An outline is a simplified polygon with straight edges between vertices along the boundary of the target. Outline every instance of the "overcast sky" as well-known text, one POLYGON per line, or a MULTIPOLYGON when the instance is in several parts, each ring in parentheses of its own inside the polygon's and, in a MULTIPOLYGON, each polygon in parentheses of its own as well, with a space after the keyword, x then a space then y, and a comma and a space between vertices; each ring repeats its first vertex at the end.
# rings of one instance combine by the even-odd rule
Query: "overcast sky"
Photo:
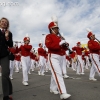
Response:
POLYGON ((19 40, 23 41, 23 38, 26 36, 27 32, 31 40, 31 43, 35 48, 39 46, 38 45, 40 41, 44 42, 44 36, 41 34, 47 34, 49 33, 48 28, 48 24, 52 21, 51 18, 52 15, 56 15, 58 18, 58 22, 61 34, 62 32, 63 34, 66 39, 66 40, 70 45, 70 47, 75 46, 77 42, 86 43, 87 43, 88 39, 87 38, 88 31, 87 33, 86 28, 90 28, 99 40, 100 38, 100 0, 0 0, 0 18, 5 17, 9 19, 10 23, 10 29, 13 34, 13 40, 19 40))

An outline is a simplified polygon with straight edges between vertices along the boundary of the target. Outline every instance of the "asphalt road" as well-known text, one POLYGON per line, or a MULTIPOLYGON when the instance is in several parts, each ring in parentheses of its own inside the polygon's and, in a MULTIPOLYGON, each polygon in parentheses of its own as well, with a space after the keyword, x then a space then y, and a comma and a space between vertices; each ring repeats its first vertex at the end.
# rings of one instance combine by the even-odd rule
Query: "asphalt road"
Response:
MULTIPOLYGON (((29 86, 24 86, 22 83, 22 74, 21 69, 19 73, 15 73, 15 71, 13 77, 14 79, 12 80, 13 88, 13 99, 16 100, 60 100, 60 98, 59 94, 55 95, 49 92, 51 90, 49 89, 50 83, 50 77, 51 75, 50 70, 48 73, 44 73, 47 75, 43 76, 39 76, 37 73, 37 68, 34 72, 30 72, 33 74, 29 75, 29 86)), ((70 68, 68 68, 67 71, 69 76, 71 76, 67 79, 64 79, 66 87, 68 93, 71 94, 71 97, 66 100, 100 100, 100 77, 96 74, 97 81, 95 82, 89 80, 89 70, 85 70, 85 75, 76 75, 76 73, 70 68)), ((2 100, 2 95, 1 80, 1 76, 0 78, 0 100, 2 100)))

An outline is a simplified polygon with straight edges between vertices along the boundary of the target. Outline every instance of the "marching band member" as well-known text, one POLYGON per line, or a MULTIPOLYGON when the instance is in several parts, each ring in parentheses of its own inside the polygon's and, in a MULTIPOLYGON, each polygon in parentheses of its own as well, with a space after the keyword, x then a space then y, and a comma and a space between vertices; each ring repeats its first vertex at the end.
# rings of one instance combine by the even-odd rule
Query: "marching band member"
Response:
POLYGON ((75 51, 76 51, 77 55, 78 64, 77 69, 77 70, 76 74, 80 74, 78 75, 83 74, 84 74, 84 67, 82 59, 82 51, 85 49, 81 47, 81 43, 79 42, 77 42, 77 46, 73 47, 72 50, 75 51))
POLYGON ((71 61, 70 63, 71 57, 70 59, 69 55, 66 54, 66 64, 68 69, 71 65, 71 61))
POLYGON ((23 78, 23 82, 22 80, 23 85, 27 86, 28 84, 28 73, 30 66, 30 61, 31 63, 30 56, 30 52, 32 48, 32 45, 28 44, 30 43, 30 38, 28 37, 24 37, 23 42, 24 40, 24 45, 21 45, 19 49, 20 52, 21 50, 21 58, 22 68, 23 78))
POLYGON ((90 31, 87 36, 89 39, 88 43, 88 47, 90 52, 90 58, 92 62, 92 67, 91 65, 90 73, 89 80, 95 81, 98 80, 94 78, 95 76, 95 72, 97 72, 100 77, 100 66, 99 55, 100 47, 100 43, 96 41, 95 40, 95 35, 90 31))
POLYGON ((44 51, 45 49, 44 56, 45 60, 44 58, 45 65, 45 72, 48 72, 49 67, 48 64, 48 54, 46 50, 46 47, 44 45, 44 51))
POLYGON ((35 52, 36 57, 35 60, 35 67, 39 68, 39 57, 37 52, 35 52))
POLYGON ((88 69, 89 69, 90 65, 89 58, 89 51, 85 48, 84 54, 85 56, 86 61, 85 68, 88 69))
POLYGON ((38 53, 39 59, 39 63, 40 71, 38 71, 38 74, 41 75, 45 75, 44 72, 45 62, 44 53, 45 55, 45 50, 43 48, 43 44, 41 43, 39 43, 38 53))
POLYGON ((86 64, 86 61, 85 56, 83 51, 82 53, 82 57, 84 68, 86 64))
MULTIPOLYGON (((10 78, 12 81, 13 77, 13 73, 15 65, 15 60, 10 60, 10 78)), ((16 44, 11 48, 9 48, 9 51, 13 53, 15 55, 18 51, 18 45, 16 44)))
POLYGON ((76 71, 76 63, 77 57, 75 52, 73 51, 70 55, 72 62, 71 66, 72 65, 73 72, 74 71, 76 71))
POLYGON ((33 49, 30 53, 31 63, 31 67, 32 71, 34 71, 35 65, 35 61, 36 57, 35 52, 33 49))
POLYGON ((48 25, 48 26, 50 33, 51 34, 46 35, 45 42, 45 44, 48 49, 48 60, 51 70, 52 75, 51 77, 50 92, 54 93, 55 94, 61 93, 60 94, 60 98, 62 99, 66 99, 70 97, 71 95, 67 93, 63 77, 62 76, 62 67, 61 69, 62 65, 62 57, 61 57, 62 55, 61 50, 64 48, 62 47, 65 42, 66 44, 66 41, 64 40, 60 40, 62 39, 58 36, 59 28, 57 24, 58 23, 52 22, 48 25))
POLYGON ((17 72, 18 74, 19 71, 21 58, 21 53, 20 52, 16 54, 15 55, 15 72, 17 72))
POLYGON ((65 78, 69 78, 69 76, 67 74, 67 70, 66 66, 67 68, 66 56, 66 50, 61 49, 63 50, 61 51, 62 53, 62 69, 63 77, 65 78))

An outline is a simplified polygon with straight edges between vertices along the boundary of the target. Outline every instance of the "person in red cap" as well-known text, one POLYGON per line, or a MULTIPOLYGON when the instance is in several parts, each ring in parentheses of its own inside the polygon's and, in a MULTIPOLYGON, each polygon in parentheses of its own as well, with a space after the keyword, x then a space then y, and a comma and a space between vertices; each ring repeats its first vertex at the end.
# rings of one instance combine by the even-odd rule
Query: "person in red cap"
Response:
POLYGON ((85 58, 86 62, 85 67, 87 69, 89 69, 90 66, 89 57, 90 52, 89 51, 87 48, 85 48, 84 53, 85 58))
POLYGON ((35 67, 38 68, 39 68, 39 58, 37 50, 35 53, 36 57, 35 58, 35 67))
POLYGON ((27 86, 28 84, 28 73, 30 66, 31 61, 30 56, 30 52, 32 48, 32 45, 28 44, 30 43, 30 38, 28 37, 26 37, 22 40, 24 41, 24 45, 21 45, 19 49, 20 52, 21 50, 21 59, 22 67, 23 79, 23 83, 22 81, 23 85, 27 86))
POLYGON ((15 53, 15 72, 17 72, 18 74, 21 64, 20 65, 21 60, 21 53, 19 51, 16 55, 15 53))
POLYGON ((35 58, 36 60, 35 50, 33 50, 35 49, 31 50, 30 54, 31 62, 31 67, 32 71, 34 71, 35 65, 35 58))
POLYGON ((71 67, 71 57, 70 56, 66 54, 66 62, 67 68, 71 67))
POLYGON ((94 78, 95 76, 95 72, 97 72, 100 77, 100 64, 99 57, 100 47, 100 43, 97 41, 95 41, 95 35, 91 32, 89 32, 87 36, 89 39, 88 43, 88 47, 90 52, 90 58, 92 62, 92 65, 90 71, 89 80, 95 81, 98 80, 94 78))
POLYGON ((45 44, 48 49, 48 60, 52 75, 51 76, 50 91, 51 93, 58 94, 58 93, 60 94, 60 98, 62 99, 66 99, 70 97, 71 95, 67 93, 66 88, 62 74, 62 67, 61 69, 62 65, 62 55, 63 55, 61 51, 64 49, 65 49, 63 45, 65 45, 63 44, 67 42, 65 40, 61 40, 61 37, 57 34, 59 34, 59 28, 56 22, 51 22, 48 26, 50 33, 51 34, 46 35, 45 42, 45 44))
POLYGON ((63 76, 65 79, 70 77, 67 75, 67 69, 66 65, 67 67, 66 56, 66 50, 61 49, 63 50, 61 51, 62 53, 62 70, 63 76))
POLYGON ((72 63, 72 65, 71 63, 73 71, 76 71, 76 65, 77 57, 76 52, 73 51, 70 55, 72 63))
POLYGON ((43 47, 43 44, 41 43, 39 43, 38 53, 39 59, 39 64, 40 70, 38 72, 39 75, 45 75, 44 72, 45 67, 44 69, 45 66, 45 60, 44 55, 45 57, 45 51, 43 47))
POLYGON ((81 43, 79 42, 77 42, 77 46, 73 47, 72 50, 75 51, 76 51, 77 55, 77 59, 78 63, 77 70, 76 74, 81 75, 79 74, 84 74, 84 67, 82 59, 82 51, 85 49, 81 47, 81 43))
POLYGON ((45 68, 45 72, 48 72, 49 67, 48 64, 48 53, 46 49, 46 46, 44 46, 44 51, 45 49, 44 56, 45 68))
MULTIPOLYGON (((10 60, 10 78, 12 81, 13 77, 13 73, 15 65, 15 58, 14 60, 10 60)), ((14 57, 16 55, 18 51, 18 47, 17 43, 11 48, 9 48, 9 51, 13 53, 14 57)))

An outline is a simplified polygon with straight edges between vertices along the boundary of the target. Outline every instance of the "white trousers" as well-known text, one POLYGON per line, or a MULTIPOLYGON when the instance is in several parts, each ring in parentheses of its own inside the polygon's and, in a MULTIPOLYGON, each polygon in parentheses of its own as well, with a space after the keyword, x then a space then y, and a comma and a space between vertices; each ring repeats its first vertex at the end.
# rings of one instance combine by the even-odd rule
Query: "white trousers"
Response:
POLYGON ((77 73, 84 73, 84 66, 83 62, 82 57, 81 55, 77 55, 78 63, 77 69, 77 73))
POLYGON ((75 70, 76 70, 76 60, 75 62, 73 57, 72 60, 72 69, 75 70))
POLYGON ((35 65, 35 60, 31 59, 31 67, 32 71, 34 71, 35 65))
POLYGON ((89 58, 88 56, 85 56, 86 62, 85 68, 88 69, 90 65, 89 58))
POLYGON ((63 75, 66 74, 67 74, 67 70, 66 66, 67 68, 66 57, 65 55, 60 57, 62 57, 62 71, 63 75))
POLYGON ((15 60, 16 71, 19 71, 20 63, 20 61, 15 60))
POLYGON ((37 69, 39 66, 39 61, 35 61, 35 65, 37 69))
POLYGON ((70 64, 70 63, 68 59, 66 59, 66 64, 68 69, 70 64))
POLYGON ((30 56, 24 57, 25 56, 21 56, 22 69, 23 77, 23 81, 28 81, 28 73, 30 66, 30 56))
POLYGON ((10 60, 10 76, 12 77, 14 69, 15 62, 10 60))
POLYGON ((46 72, 46 59, 44 57, 44 69, 46 72))
POLYGON ((66 89, 64 81, 62 74, 62 67, 61 69, 62 65, 62 57, 60 55, 54 54, 49 54, 48 56, 48 60, 51 70, 52 75, 51 78, 50 89, 54 91, 57 91, 58 90, 60 94, 68 92, 66 90, 66 89))
POLYGON ((94 78, 95 74, 96 71, 100 77, 100 68, 99 55, 97 54, 90 54, 90 58, 92 62, 92 65, 90 71, 90 76, 88 77, 94 78))
POLYGON ((44 74, 45 64, 45 58, 42 56, 39 57, 39 61, 40 73, 43 74, 44 74))
POLYGON ((45 71, 48 71, 49 67, 47 59, 45 58, 44 62, 45 64, 45 71))

